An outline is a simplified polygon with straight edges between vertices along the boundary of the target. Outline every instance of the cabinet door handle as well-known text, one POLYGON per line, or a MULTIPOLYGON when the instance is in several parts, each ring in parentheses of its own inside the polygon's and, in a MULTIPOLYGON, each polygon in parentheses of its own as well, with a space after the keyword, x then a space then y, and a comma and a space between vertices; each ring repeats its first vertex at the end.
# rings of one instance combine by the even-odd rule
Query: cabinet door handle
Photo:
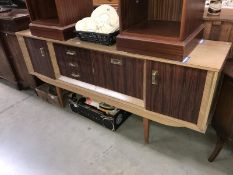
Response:
POLYGON ((42 57, 45 57, 45 50, 42 46, 42 48, 40 48, 40 52, 42 57))
POLYGON ((78 64, 71 63, 67 64, 71 67, 78 67, 78 64))
POLYGON ((66 55, 73 56, 77 55, 76 54, 76 51, 68 50, 66 51, 66 55))
POLYGON ((117 59, 113 59, 112 57, 111 62, 111 64, 117 65, 121 65, 119 66, 123 65, 122 60, 117 59))
POLYGON ((72 73, 71 76, 75 78, 80 78, 81 77, 80 74, 72 73))
POLYGON ((153 70, 152 73, 152 85, 156 85, 157 86, 159 84, 158 79, 159 75, 158 71, 153 70))

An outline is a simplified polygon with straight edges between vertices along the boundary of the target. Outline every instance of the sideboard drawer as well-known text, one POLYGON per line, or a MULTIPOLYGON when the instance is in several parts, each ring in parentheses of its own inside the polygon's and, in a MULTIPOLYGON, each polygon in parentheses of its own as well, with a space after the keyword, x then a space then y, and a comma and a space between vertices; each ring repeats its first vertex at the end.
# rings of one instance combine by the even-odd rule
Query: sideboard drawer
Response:
POLYGON ((93 51, 92 53, 94 69, 94 74, 95 84, 101 87, 102 87, 121 93, 134 97, 141 99, 143 99, 143 75, 144 61, 142 60, 116 55, 93 51))
POLYGON ((93 83, 93 74, 92 63, 92 59, 90 55, 90 51, 88 50, 75 47, 72 47, 59 44, 54 44, 54 47, 61 75, 69 77, 75 79, 85 82, 89 83, 93 83))
POLYGON ((51 78, 55 78, 55 75, 51 61, 51 60, 48 48, 46 41, 30 38, 25 38, 25 42, 30 56, 34 71, 40 74, 47 76, 51 78))

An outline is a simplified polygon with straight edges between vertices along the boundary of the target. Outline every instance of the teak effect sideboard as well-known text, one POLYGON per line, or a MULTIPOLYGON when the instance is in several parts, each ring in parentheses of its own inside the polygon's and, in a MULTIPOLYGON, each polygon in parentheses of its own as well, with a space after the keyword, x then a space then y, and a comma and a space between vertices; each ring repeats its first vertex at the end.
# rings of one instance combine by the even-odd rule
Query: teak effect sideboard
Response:
POLYGON ((231 46, 231 43, 211 41, 206 40, 199 44, 189 56, 189 60, 182 62, 175 61, 154 57, 117 51, 116 46, 109 47, 80 41, 76 38, 65 41, 60 41, 38 37, 31 35, 30 30, 17 33, 18 38, 29 73, 48 83, 60 88, 86 96, 91 97, 97 101, 101 101, 133 113, 144 118, 144 123, 145 141, 148 142, 149 126, 149 120, 176 127, 184 127, 204 133, 207 128, 209 116, 214 94, 221 71, 231 46))

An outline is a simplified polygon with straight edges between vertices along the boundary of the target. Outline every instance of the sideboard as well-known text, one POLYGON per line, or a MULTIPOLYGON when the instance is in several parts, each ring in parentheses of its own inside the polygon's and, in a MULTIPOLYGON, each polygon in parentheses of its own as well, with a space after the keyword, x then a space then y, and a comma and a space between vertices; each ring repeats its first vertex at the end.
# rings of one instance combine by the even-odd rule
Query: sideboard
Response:
POLYGON ((173 61, 155 57, 129 53, 121 51, 117 51, 116 46, 104 46, 80 41, 76 38, 65 41, 60 41, 33 36, 29 30, 25 30, 17 33, 18 40, 20 44, 29 73, 37 77, 43 81, 59 88, 90 97, 98 101, 102 101, 140 116, 144 118, 144 125, 145 141, 148 142, 149 130, 149 120, 163 124, 176 127, 185 127, 200 132, 205 133, 207 128, 210 110, 219 76, 231 46, 231 43, 204 40, 200 43, 184 62, 173 61))

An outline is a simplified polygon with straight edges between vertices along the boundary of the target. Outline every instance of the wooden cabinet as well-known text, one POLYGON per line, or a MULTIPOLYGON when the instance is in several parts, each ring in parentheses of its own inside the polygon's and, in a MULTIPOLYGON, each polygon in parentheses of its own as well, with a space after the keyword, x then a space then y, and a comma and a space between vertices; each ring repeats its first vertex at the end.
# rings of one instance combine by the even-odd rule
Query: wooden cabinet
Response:
POLYGON ((146 85, 147 89, 146 94, 146 108, 151 111, 186 121, 197 124, 198 119, 206 80, 207 71, 185 67, 170 64, 148 61, 147 62, 147 81, 146 85))
POLYGON ((49 77, 51 78, 55 78, 55 76, 51 61, 50 55, 48 49, 47 42, 42 40, 39 40, 31 38, 25 38, 25 42, 30 56, 33 67, 35 72, 49 77))
POLYGON ((134 97, 141 99, 143 99, 143 73, 144 61, 138 59, 134 59, 129 57, 119 56, 120 55, 109 54, 101 52, 97 52, 93 51, 92 54, 93 59, 94 57, 94 72, 95 84, 98 86, 102 87, 118 92, 134 97))
POLYGON ((78 80, 88 83, 93 83, 93 78, 92 59, 90 50, 67 46, 58 44, 54 44, 54 47, 58 63, 60 69, 61 75, 69 77, 78 80))
POLYGON ((83 18, 91 15, 93 8, 92 0, 47 0, 43 1, 39 0, 26 0, 28 9, 29 11, 31 20, 30 29, 33 35, 49 38, 61 40, 66 40, 73 37, 73 32, 75 28, 75 23, 83 18))
POLYGON ((5 79, 11 82, 12 83, 16 83, 16 78, 14 74, 13 70, 9 61, 6 55, 5 50, 3 47, 2 41, 0 39, 0 77, 5 79))
POLYGON ((117 48, 124 51, 159 57, 178 61, 182 61, 184 57, 188 56, 198 43, 198 40, 202 38, 202 31, 204 27, 202 20, 204 11, 205 1, 203 0, 133 0, 120 0, 119 8, 120 14, 120 29, 121 31, 117 38, 117 48))

